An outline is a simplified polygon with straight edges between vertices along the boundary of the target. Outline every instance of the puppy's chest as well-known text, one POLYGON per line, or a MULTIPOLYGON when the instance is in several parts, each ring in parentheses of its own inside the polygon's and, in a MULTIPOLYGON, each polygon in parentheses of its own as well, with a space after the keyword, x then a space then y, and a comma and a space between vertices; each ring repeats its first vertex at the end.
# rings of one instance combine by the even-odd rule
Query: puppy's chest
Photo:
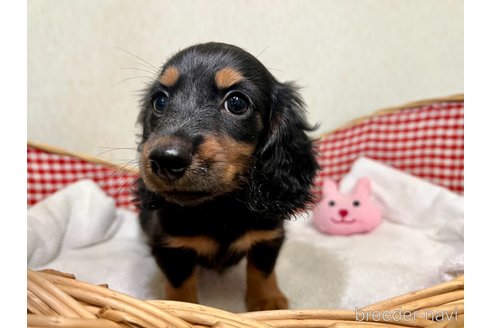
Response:
POLYGON ((239 261, 254 245, 283 237, 283 220, 274 220, 262 218, 257 216, 238 204, 230 203, 213 206, 189 209, 185 208, 169 208, 158 211, 155 217, 158 227, 154 234, 154 238, 157 237, 159 244, 169 247, 193 250, 199 256, 199 262, 203 265, 220 269, 225 268, 239 261))
POLYGON ((246 253, 256 244, 273 240, 282 237, 283 231, 278 228, 268 230, 249 230, 235 237, 229 237, 223 236, 219 238, 207 235, 196 235, 192 236, 178 235, 172 235, 168 234, 164 238, 165 245, 169 247, 193 249, 199 256, 209 258, 220 257, 224 257, 236 255, 242 256, 246 253))

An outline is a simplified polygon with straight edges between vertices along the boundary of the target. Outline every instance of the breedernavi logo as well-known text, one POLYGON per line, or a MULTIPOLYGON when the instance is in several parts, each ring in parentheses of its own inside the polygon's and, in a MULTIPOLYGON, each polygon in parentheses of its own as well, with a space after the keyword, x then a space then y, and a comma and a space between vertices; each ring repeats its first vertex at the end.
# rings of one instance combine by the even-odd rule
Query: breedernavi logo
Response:
POLYGON ((458 310, 456 307, 453 312, 439 310, 435 311, 427 311, 419 312, 419 310, 411 311, 403 311, 401 307, 395 310, 385 310, 363 311, 356 307, 355 311, 356 315, 356 321, 386 322, 391 321, 397 322, 410 321, 420 318, 435 321, 442 321, 457 320, 458 316, 458 310))

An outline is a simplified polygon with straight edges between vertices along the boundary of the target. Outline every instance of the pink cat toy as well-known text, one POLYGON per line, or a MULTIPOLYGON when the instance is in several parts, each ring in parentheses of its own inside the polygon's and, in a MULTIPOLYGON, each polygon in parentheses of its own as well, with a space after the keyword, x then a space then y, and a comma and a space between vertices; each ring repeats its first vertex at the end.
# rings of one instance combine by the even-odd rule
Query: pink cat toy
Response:
POLYGON ((334 235, 349 235, 357 233, 369 232, 379 225, 381 218, 381 210, 375 205, 370 196, 371 192, 371 186, 369 178, 360 178, 351 193, 346 195, 342 194, 338 191, 337 186, 333 181, 328 179, 324 181, 322 192, 323 194, 322 199, 318 204, 313 213, 313 221, 315 225, 321 232, 334 235))

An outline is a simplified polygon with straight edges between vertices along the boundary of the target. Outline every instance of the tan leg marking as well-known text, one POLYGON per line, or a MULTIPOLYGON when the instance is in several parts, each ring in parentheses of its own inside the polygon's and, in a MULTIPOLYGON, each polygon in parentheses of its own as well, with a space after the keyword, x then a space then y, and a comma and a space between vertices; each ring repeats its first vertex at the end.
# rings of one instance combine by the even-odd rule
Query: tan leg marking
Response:
POLYGON ((192 274, 188 279, 184 281, 182 285, 178 288, 173 287, 167 280, 165 286, 165 290, 166 298, 170 300, 189 302, 194 303, 198 303, 197 290, 197 278, 196 267, 192 274))
POLYGON ((288 300, 279 288, 277 284, 276 276, 274 271, 268 276, 267 276, 248 261, 247 270, 247 282, 246 303, 248 311, 272 310, 283 309, 288 309, 288 300))

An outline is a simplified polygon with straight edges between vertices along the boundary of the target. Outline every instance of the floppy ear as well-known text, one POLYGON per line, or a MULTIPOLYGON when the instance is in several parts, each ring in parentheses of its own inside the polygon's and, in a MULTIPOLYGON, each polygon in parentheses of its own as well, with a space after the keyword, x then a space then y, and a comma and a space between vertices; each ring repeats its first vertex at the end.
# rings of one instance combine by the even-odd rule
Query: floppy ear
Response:
POLYGON ((293 84, 275 82, 276 85, 272 94, 269 119, 266 125, 266 132, 255 153, 255 158, 251 169, 250 190, 250 207, 264 216, 279 218, 287 218, 291 215, 305 208, 308 203, 312 202, 312 185, 318 166, 312 144, 305 131, 312 130, 305 118, 303 101, 293 84))

